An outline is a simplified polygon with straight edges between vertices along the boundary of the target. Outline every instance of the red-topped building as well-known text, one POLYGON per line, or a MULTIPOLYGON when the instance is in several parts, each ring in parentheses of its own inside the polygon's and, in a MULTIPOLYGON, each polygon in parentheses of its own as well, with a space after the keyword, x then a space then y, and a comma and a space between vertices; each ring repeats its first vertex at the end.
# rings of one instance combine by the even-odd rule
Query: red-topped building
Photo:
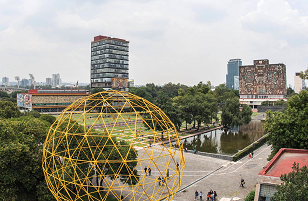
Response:
POLYGON ((296 149, 282 148, 263 169, 258 175, 257 180, 255 199, 253 200, 260 201, 265 201, 269 200, 273 196, 275 192, 277 192, 276 186, 282 183, 279 177, 283 174, 287 174, 293 171, 292 169, 294 162, 299 164, 299 167, 308 166, 308 150, 300 149, 296 149))

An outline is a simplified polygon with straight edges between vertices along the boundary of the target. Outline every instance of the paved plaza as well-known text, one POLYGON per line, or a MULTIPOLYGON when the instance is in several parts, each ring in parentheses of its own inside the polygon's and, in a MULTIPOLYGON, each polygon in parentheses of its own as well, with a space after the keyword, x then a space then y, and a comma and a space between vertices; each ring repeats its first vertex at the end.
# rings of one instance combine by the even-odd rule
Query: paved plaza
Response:
POLYGON ((256 183, 258 174, 268 162, 267 159, 271 151, 271 147, 267 145, 264 145, 254 152, 254 157, 251 159, 247 156, 236 162, 229 161, 185 152, 185 157, 186 165, 181 187, 180 186, 181 191, 176 194, 173 200, 178 201, 189 201, 194 200, 194 194, 196 190, 203 193, 203 200, 206 200, 207 192, 211 189, 217 192, 217 200, 223 201, 234 200, 243 200, 251 190, 255 190, 256 183), (239 184, 242 177, 246 181, 243 189, 239 184))

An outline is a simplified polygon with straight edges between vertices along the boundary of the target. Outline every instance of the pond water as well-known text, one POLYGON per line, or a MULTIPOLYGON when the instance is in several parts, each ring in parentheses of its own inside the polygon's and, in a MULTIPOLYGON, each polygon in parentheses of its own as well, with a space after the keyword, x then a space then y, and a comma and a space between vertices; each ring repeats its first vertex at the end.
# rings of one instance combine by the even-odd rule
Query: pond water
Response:
POLYGON ((204 152, 221 154, 226 155, 232 155, 236 153, 240 150, 244 148, 264 135, 261 120, 253 120, 247 125, 241 126, 237 128, 227 131, 221 130, 219 129, 208 132, 184 139, 182 140, 184 148, 188 147, 186 148, 189 150, 193 150, 195 147, 197 151, 204 152))

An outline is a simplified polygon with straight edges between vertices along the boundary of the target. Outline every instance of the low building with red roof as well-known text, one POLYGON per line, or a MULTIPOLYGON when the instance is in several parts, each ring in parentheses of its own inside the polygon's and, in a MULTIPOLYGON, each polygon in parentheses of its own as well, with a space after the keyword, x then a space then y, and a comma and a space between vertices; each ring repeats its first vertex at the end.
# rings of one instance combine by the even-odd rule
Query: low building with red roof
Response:
POLYGON ((293 167, 294 162, 299 164, 299 167, 308 166, 308 150, 298 149, 282 148, 272 159, 260 172, 257 177, 257 183, 256 187, 255 200, 260 201, 269 201, 276 191, 277 192, 276 186, 281 184, 280 176, 283 174, 287 174, 293 171, 292 167, 293 167))

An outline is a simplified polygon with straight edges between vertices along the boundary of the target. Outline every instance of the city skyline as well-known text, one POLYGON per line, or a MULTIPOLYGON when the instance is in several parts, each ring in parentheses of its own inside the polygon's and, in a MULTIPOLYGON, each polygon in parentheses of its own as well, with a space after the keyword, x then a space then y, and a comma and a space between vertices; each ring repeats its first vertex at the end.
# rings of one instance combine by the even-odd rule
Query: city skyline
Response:
POLYGON ((268 59, 273 63, 286 63, 287 84, 294 86, 294 73, 306 70, 308 61, 306 54, 308 47, 308 25, 307 21, 308 2, 303 0, 283 0, 223 1, 162 1, 158 0, 146 1, 89 1, 85 2, 79 1, 64 2, 60 1, 47 2, 27 1, 6 1, 0 3, 0 15, 2 20, 0 24, 0 70, 0 75, 13 81, 15 76, 28 79, 29 73, 34 75, 37 82, 43 82, 50 74, 59 73, 64 82, 90 83, 90 55, 91 47, 89 43, 95 35, 103 35, 120 38, 124 38, 130 42, 130 53, 129 58, 130 70, 129 79, 134 79, 136 85, 144 85, 151 82, 161 86, 169 82, 184 84, 190 86, 196 85, 200 81, 206 82, 211 81, 214 86, 226 82, 225 77, 227 70, 226 66, 229 59, 241 58, 243 65, 250 64, 252 60, 261 59, 268 59))

